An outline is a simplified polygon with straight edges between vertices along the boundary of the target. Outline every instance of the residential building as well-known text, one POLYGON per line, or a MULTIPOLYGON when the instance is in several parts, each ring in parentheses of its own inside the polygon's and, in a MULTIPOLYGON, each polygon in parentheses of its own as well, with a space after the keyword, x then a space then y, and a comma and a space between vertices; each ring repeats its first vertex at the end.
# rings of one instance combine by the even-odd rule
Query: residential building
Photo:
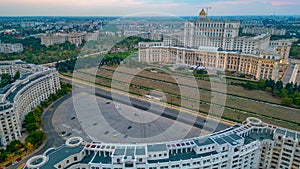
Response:
POLYGON ((60 33, 50 34, 42 36, 40 36, 41 40, 41 44, 42 44, 48 47, 48 46, 56 44, 61 44, 67 42, 71 42, 69 43, 74 44, 77 46, 81 44, 82 44, 83 40, 87 41, 94 40, 94 41, 98 40, 99 34, 99 32, 90 33, 86 32, 73 32, 69 33, 60 33))
POLYGON ((41 44, 46 46, 46 47, 57 44, 61 44, 66 42, 66 38, 64 36, 56 35, 50 35, 52 34, 49 35, 41 36, 41 44))
POLYGON ((255 118, 248 118, 241 126, 235 125, 225 130, 210 135, 167 142, 136 144, 118 144, 99 142, 85 143, 81 137, 74 137, 67 140, 65 145, 59 148, 53 148, 46 151, 43 155, 34 157, 27 161, 27 169, 47 169, 51 168, 88 169, 123 168, 151 169, 166 168, 188 168, 211 169, 222 169, 226 168, 235 169, 240 169, 291 168, 300 169, 299 159, 300 155, 300 133, 264 123, 259 119, 255 118))
POLYGON ((286 29, 279 29, 273 28, 257 27, 245 27, 242 32, 245 34, 252 34, 254 35, 267 34, 280 36, 284 36, 286 33, 286 29))
POLYGON ((8 73, 13 76, 15 72, 20 71, 21 77, 13 83, 6 86, 0 90, 0 114, 1 118, 0 133, 0 141, 1 145, 5 145, 13 140, 17 140, 21 138, 21 127, 24 120, 26 114, 30 112, 32 109, 40 104, 40 102, 46 100, 50 94, 55 93, 60 87, 60 83, 58 73, 55 69, 52 69, 44 67, 26 63, 18 60, 14 61, 0 61, 0 74, 4 73, 8 73))
POLYGON ((23 45, 20 43, 13 44, 9 43, 1 43, 1 40, 0 43, 0 53, 15 53, 22 52, 23 50, 23 45))

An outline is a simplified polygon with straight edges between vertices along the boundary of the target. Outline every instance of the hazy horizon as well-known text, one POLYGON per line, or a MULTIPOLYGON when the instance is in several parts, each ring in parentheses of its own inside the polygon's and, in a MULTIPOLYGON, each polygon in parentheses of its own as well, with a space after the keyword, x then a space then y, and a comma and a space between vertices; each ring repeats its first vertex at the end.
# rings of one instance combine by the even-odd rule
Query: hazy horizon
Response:
POLYGON ((284 15, 300 15, 299 9, 300 7, 300 0, 291 0, 287 1, 283 0, 204 0, 200 2, 195 0, 186 0, 183 2, 179 0, 163 0, 159 1, 151 0, 79 0, 75 1, 67 0, 28 0, 24 1, 20 0, 12 0, 8 1, 4 0, 0 0, 0 16, 125 16, 129 15, 153 12, 159 13, 164 16, 170 15, 183 16, 194 16, 198 14, 202 7, 210 6, 213 9, 209 10, 209 16, 253 16, 284 15))

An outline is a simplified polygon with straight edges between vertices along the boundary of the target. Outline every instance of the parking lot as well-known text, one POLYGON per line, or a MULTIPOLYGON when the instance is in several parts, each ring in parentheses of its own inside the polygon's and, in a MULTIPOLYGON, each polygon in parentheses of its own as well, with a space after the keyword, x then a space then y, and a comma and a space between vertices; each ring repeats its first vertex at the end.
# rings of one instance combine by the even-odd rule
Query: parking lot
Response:
POLYGON ((209 134, 207 132, 189 125, 163 117, 162 116, 145 111, 126 105, 111 101, 82 92, 70 98, 61 104, 56 110, 53 117, 53 124, 57 132, 66 139, 70 137, 77 136, 83 137, 85 141, 96 141, 118 143, 135 143, 156 142, 177 140, 189 137, 196 137, 202 134, 209 134))

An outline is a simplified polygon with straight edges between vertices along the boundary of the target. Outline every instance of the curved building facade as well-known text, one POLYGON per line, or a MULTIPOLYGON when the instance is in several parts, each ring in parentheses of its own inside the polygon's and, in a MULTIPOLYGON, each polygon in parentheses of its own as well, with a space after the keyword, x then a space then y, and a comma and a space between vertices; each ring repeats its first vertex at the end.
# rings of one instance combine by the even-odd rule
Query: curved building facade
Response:
POLYGON ((28 161, 26 169, 58 169, 62 168, 75 169, 115 169, 128 168, 147 169, 188 168, 211 169, 243 169, 288 168, 300 168, 300 133, 284 129, 264 123, 258 119, 254 118, 248 118, 241 126, 237 125, 231 127, 225 130, 206 136, 167 142, 143 144, 113 144, 100 142, 84 143, 81 138, 70 138, 65 145, 55 149, 50 149, 44 153, 42 157, 34 157, 28 161))
POLYGON ((14 76, 15 72, 20 72, 21 77, 13 83, 6 86, 0 90, 0 110, 1 120, 0 131, 1 143, 5 145, 6 144, 13 140, 18 140, 21 136, 21 131, 22 123, 24 119, 26 114, 30 112, 32 109, 40 104, 40 102, 46 100, 50 94, 55 93, 60 87, 60 83, 58 73, 55 69, 52 69, 40 66, 30 64, 20 61, 4 61, 0 62, 0 66, 1 74, 11 72, 10 76, 14 76))

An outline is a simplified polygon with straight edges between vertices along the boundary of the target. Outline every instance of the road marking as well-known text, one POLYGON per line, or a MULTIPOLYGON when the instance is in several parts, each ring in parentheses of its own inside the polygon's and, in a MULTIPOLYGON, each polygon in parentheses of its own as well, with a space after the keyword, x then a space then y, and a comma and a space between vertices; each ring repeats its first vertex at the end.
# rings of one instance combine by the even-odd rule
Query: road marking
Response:
POLYGON ((68 129, 72 128, 71 127, 71 126, 68 125, 64 123, 63 122, 62 126, 68 129))

